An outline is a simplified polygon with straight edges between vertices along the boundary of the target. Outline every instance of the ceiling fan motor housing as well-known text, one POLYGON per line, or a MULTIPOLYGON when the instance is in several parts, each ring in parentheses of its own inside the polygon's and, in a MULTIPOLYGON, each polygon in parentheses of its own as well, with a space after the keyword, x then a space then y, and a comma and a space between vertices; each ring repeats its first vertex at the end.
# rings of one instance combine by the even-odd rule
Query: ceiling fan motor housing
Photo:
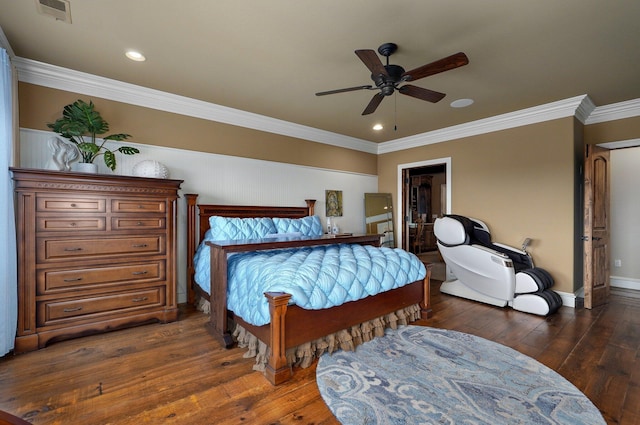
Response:
POLYGON ((384 67, 388 74, 387 76, 380 74, 371 74, 371 78, 374 82, 376 86, 381 89, 381 93, 385 96, 388 96, 392 94, 397 86, 402 80, 402 76, 405 72, 403 67, 396 65, 385 65, 384 67))

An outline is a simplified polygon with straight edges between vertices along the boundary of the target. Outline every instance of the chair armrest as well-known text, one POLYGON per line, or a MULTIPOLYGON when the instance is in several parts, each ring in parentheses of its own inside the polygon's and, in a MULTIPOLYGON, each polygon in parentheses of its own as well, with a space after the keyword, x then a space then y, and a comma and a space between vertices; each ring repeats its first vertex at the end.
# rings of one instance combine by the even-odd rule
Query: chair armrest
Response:
POLYGON ((495 245, 503 248, 517 253, 523 255, 528 255, 528 253, 527 252, 517 248, 515 248, 511 246, 500 243, 498 243, 494 242, 493 244, 495 245))

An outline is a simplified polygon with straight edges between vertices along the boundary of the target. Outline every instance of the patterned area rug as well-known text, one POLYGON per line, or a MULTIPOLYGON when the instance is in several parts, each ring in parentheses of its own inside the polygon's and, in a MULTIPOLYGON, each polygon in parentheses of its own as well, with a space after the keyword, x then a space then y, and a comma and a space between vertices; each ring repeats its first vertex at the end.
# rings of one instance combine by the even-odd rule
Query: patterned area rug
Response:
POLYGON ((416 326, 405 326, 395 330, 387 329, 386 336, 363 344, 354 352, 341 351, 323 355, 317 365, 317 383, 324 400, 338 420, 344 425, 373 424, 584 424, 605 424, 600 412, 586 396, 560 375, 533 359, 505 346, 466 333, 416 326))

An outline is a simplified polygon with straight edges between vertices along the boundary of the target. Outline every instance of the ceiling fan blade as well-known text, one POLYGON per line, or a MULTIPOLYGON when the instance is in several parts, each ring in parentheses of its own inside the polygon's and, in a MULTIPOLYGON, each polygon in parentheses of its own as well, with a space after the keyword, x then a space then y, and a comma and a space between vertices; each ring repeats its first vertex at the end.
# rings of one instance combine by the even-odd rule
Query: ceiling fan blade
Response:
POLYGON ((316 96, 321 96, 339 93, 354 91, 366 89, 371 89, 374 87, 370 85, 364 85, 362 86, 358 86, 346 88, 327 91, 321 92, 316 93, 316 96))
POLYGON ((365 109, 362 113, 362 115, 367 115, 373 113, 377 108, 384 98, 385 97, 382 93, 378 93, 373 96, 373 97, 365 109))
POLYGON ((404 94, 416 98, 434 103, 438 102, 447 95, 445 94, 416 86, 412 85, 404 85, 397 90, 402 94, 404 94))
POLYGON ((422 78, 463 66, 469 63, 467 56, 464 53, 460 52, 450 56, 403 73, 402 80, 407 81, 415 81, 422 78))
POLYGON ((355 53, 371 72, 374 75, 381 75, 388 76, 388 73, 382 62, 377 54, 374 50, 366 49, 364 50, 356 50, 355 53))

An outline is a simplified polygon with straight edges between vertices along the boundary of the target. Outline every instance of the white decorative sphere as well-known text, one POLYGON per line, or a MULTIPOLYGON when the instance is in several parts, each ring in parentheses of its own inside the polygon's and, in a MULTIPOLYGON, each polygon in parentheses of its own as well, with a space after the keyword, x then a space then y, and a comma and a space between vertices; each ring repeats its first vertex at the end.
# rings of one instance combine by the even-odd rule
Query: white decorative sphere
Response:
POLYGON ((134 176, 143 177, 161 178, 165 179, 169 177, 169 171, 167 167, 163 164, 157 161, 153 160, 145 160, 138 163, 133 167, 132 172, 134 176))

